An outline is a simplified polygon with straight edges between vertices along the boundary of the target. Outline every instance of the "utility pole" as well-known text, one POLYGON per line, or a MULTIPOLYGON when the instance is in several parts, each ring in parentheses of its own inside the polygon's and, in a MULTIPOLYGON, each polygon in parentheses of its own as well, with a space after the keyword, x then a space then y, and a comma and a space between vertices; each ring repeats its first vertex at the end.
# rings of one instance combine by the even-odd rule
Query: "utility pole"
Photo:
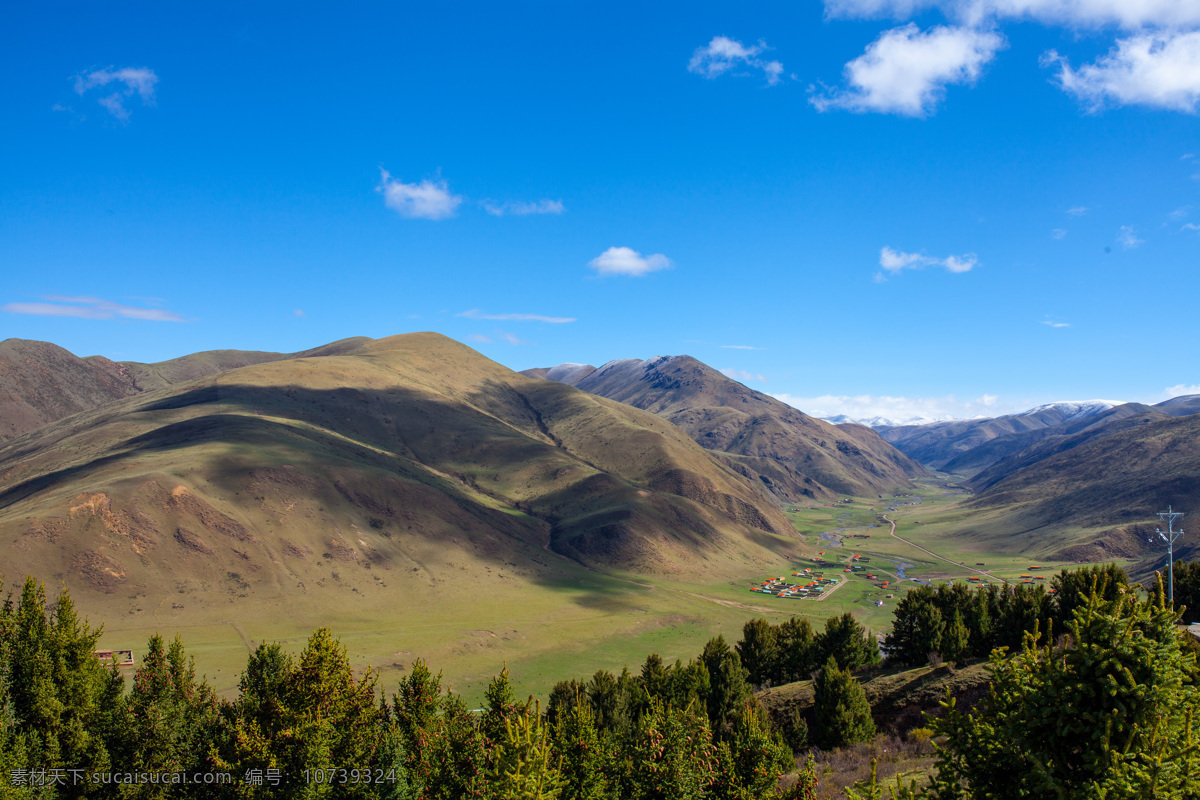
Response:
POLYGON ((1156 529, 1156 533, 1168 544, 1168 600, 1173 608, 1174 603, 1173 590, 1173 542, 1185 532, 1181 530, 1175 531, 1172 525, 1176 519, 1183 516, 1184 512, 1174 512, 1169 504, 1167 512, 1158 512, 1158 516, 1168 522, 1168 532, 1164 533, 1160 529, 1156 529))

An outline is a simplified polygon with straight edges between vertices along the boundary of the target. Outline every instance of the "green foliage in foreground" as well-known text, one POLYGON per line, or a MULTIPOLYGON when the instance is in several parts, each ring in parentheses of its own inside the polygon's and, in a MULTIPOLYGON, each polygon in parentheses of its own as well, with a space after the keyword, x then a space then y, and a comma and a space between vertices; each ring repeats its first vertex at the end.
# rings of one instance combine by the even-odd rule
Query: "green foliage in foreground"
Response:
POLYGON ((864 690, 848 671, 839 668, 834 656, 830 656, 814 683, 814 716, 819 738, 817 744, 824 748, 838 747, 857 742, 870 741, 875 735, 876 731, 864 690))
MULTIPOLYGON (((0 798, 264 798, 376 798, 394 800, 767 800, 786 796, 776 786, 781 775, 796 768, 791 752, 751 693, 737 652, 718 636, 693 662, 667 667, 653 655, 639 676, 599 672, 587 683, 571 682, 557 688, 547 715, 532 701, 516 702, 506 670, 492 680, 482 712, 473 711, 419 660, 388 697, 371 670, 356 676, 344 647, 327 629, 316 630, 296 657, 274 644, 261 644, 250 656, 235 699, 221 702, 196 672, 179 639, 168 645, 155 635, 127 693, 117 665, 103 666, 93 653, 100 634, 78 618, 67 593, 48 606, 41 585, 29 579, 17 601, 8 600, 0 615, 0 798), (219 774, 231 776, 225 784, 176 783, 180 775, 219 774)), ((809 768, 799 784, 816 782, 809 768)))
MULTIPOLYGON (((873 737, 871 710, 851 670, 873 654, 872 641, 849 619, 835 619, 818 637, 797 620, 777 628, 752 622, 736 648, 717 637, 687 664, 648 657, 639 674, 598 672, 586 681, 566 681, 555 687, 545 714, 534 700, 517 701, 505 670, 489 685, 484 709, 472 710, 419 660, 388 695, 370 670, 357 676, 341 643, 326 629, 316 631, 298 656, 266 643, 250 655, 237 698, 224 702, 199 678, 179 639, 169 644, 155 635, 127 693, 116 665, 102 666, 92 652, 100 634, 79 618, 67 594, 48 606, 41 586, 31 580, 0 609, 0 774, 0 798, 270 798, 373 798, 402 800, 813 800, 816 779, 811 760, 798 768, 784 739, 751 693, 741 654, 767 669, 799 657, 778 642, 799 643, 804 660, 823 652, 825 664, 815 676, 813 714, 792 733, 829 748, 873 737), (227 772, 233 780, 219 785, 94 780, 110 774, 172 776, 227 772), (778 786, 784 772, 797 773, 786 790, 778 786), (44 784, 59 769, 62 785, 44 784)), ((1196 660, 1158 591, 1145 603, 1119 582, 1104 583, 1092 574, 1088 591, 1056 639, 1035 614, 1022 651, 1012 658, 1001 648, 991 655, 992 684, 987 698, 969 715, 946 703, 947 715, 933 722, 939 763, 929 786, 880 786, 873 777, 847 790, 849 798, 953 800, 972 798, 1057 798, 1068 800, 1200 797, 1200 723, 1196 660)), ((975 628, 952 617, 946 632, 967 644, 975 628)))
POLYGON ((1002 651, 992 655, 993 682, 987 698, 976 712, 967 716, 952 708, 934 727, 943 738, 933 796, 939 800, 980 797, 1031 798, 1191 798, 1200 793, 1200 762, 1195 659, 1181 648, 1175 612, 1161 604, 1140 602, 1133 593, 1123 593, 1108 601, 1095 594, 1075 611, 1067 627, 1068 636, 1059 643, 1039 645, 1036 634, 1028 635, 1022 654, 1007 660, 1002 651))
POLYGON ((832 656, 840 668, 853 671, 880 663, 880 650, 876 639, 848 612, 828 619, 822 632, 815 633, 807 619, 794 617, 778 625, 773 625, 764 619, 756 619, 744 624, 742 640, 735 646, 750 683, 756 686, 768 686, 808 679, 832 656))
POLYGON ((967 658, 986 658, 996 647, 1019 648, 1027 632, 1052 627, 1061 630, 1093 593, 1111 601, 1128 586, 1127 576, 1119 566, 1111 564, 1060 572, 1051 579, 1049 592, 1043 584, 991 585, 972 588, 958 583, 936 587, 922 586, 909 591, 897 605, 894 616, 895 623, 887 642, 889 662, 910 666, 922 665, 936 657, 952 663, 967 658))

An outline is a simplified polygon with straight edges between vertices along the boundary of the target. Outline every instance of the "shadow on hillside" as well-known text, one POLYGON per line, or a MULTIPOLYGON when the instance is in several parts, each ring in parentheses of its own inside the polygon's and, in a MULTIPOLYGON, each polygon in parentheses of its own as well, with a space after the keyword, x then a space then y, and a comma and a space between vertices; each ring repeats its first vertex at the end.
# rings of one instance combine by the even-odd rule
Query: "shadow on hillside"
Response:
MULTIPOLYGON (((517 560, 532 582, 562 594, 564 599, 587 608, 626 611, 636 608, 631 600, 648 589, 595 571, 593 565, 608 569, 627 569, 620 552, 604 553, 563 552, 543 548, 547 529, 557 525, 552 513, 575 518, 600 508, 629 509, 638 503, 636 486, 623 478, 605 474, 601 485, 548 493, 520 506, 526 518, 480 503, 480 493, 506 505, 507 500, 489 490, 502 482, 476 480, 476 476, 501 474, 510 466, 528 458, 562 459, 562 466, 587 462, 568 451, 550 429, 569 387, 554 385, 530 397, 503 383, 490 382, 463 401, 430 391, 405 387, 312 389, 297 385, 261 387, 237 384, 209 384, 133 406, 107 431, 143 430, 128 439, 112 439, 94 446, 95 457, 84 463, 36 476, 0 491, 0 508, 62 486, 87 480, 115 461, 149 452, 185 451, 207 444, 229 445, 232 449, 218 456, 211 481, 231 496, 244 488, 250 469, 276 466, 282 457, 339 493, 350 469, 356 472, 351 480, 381 508, 404 505, 406 498, 369 486, 369 473, 376 471, 434 488, 447 498, 445 509, 413 508, 415 518, 444 510, 463 523, 462 535, 471 539, 474 550, 486 562, 503 566, 517 560)), ((696 532, 705 526, 681 507, 673 510, 679 538, 701 558, 716 546, 696 532)), ((611 546, 605 531, 585 524, 571 533, 588 533, 602 545, 611 546)), ((363 513, 389 525, 388 513, 371 510, 371 502, 362 501, 363 513)), ((79 423, 89 435, 107 432, 104 424, 94 427, 79 423)), ((753 536, 761 546, 779 545, 767 536, 753 536)), ((652 515, 662 520, 662 509, 652 515)))

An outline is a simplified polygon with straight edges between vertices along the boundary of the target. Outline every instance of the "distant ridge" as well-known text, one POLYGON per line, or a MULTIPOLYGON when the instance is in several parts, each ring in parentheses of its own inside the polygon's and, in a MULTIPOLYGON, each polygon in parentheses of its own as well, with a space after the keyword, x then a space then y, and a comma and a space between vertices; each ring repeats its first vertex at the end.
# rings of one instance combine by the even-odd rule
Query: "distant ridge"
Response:
MULTIPOLYGON (((1123 417, 1119 424, 1099 430, 1092 428, 1048 439, 1001 462, 975 476, 970 483, 979 493, 970 503, 980 510, 994 510, 1003 514, 1003 528, 1011 535, 1022 534, 1028 541, 1055 542, 1063 532, 1091 529, 1091 534, 1074 534, 1070 540, 1062 540, 1062 549, 1049 555, 1065 560, 1092 561, 1139 557, 1154 552, 1152 559, 1160 567, 1163 559, 1156 538, 1152 546, 1145 539, 1153 536, 1157 512, 1169 505, 1189 513, 1200 513, 1200 414, 1173 417, 1161 414, 1154 407, 1126 404, 1112 411, 1138 406, 1142 412, 1123 417)), ((1200 538, 1193 533, 1180 544, 1193 548, 1200 538)))
POLYGON ((1060 426, 1106 415, 1122 405, 1106 400, 1064 401, 1045 404, 1018 413, 997 417, 878 428, 879 435, 911 457, 931 468, 970 475, 1048 435, 1060 426))
POLYGON ((364 337, 355 337, 305 351, 290 354, 256 351, 225 350, 205 351, 158 363, 115 362, 101 356, 79 357, 52 343, 11 338, 0 342, 0 443, 70 415, 96 408, 109 402, 178 383, 246 366, 288 359, 338 354, 371 340, 364 337))
POLYGON ((789 501, 848 494, 869 495, 911 485, 911 478, 928 474, 924 468, 883 441, 878 435, 863 426, 838 427, 807 415, 774 398, 751 389, 688 355, 617 359, 595 368, 574 364, 526 370, 525 375, 551 380, 557 376, 585 391, 650 411, 676 424, 704 448, 720 453, 731 467, 763 484, 779 498, 789 501))

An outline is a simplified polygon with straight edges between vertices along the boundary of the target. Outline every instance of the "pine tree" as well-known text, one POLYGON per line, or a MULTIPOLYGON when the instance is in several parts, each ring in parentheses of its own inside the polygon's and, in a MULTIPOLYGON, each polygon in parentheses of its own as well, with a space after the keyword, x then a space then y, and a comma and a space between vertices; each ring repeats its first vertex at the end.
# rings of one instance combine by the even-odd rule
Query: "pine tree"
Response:
POLYGON ((969 655, 969 632, 964 622, 962 613, 956 609, 953 614, 942 635, 941 654, 947 662, 956 662, 969 655))
POLYGON ((778 655, 777 662, 778 672, 772 677, 778 684, 808 679, 817 665, 817 651, 814 632, 811 625, 807 619, 793 617, 781 624, 778 629, 777 642, 778 655))
POLYGON ((887 639, 889 662, 907 666, 916 666, 926 663, 931 653, 940 653, 942 648, 942 637, 945 626, 942 614, 936 603, 936 593, 929 587, 920 587, 911 590, 897 605, 894 615, 894 627, 887 639))
POLYGON ((763 797, 773 791, 780 776, 794 764, 791 752, 779 732, 772 730, 766 713, 757 700, 750 698, 735 715, 732 733, 728 743, 731 756, 731 769, 727 775, 737 791, 730 794, 751 798, 763 797))
POLYGON ((558 760, 553 750, 548 729, 541 716, 539 705, 535 703, 532 708, 525 706, 503 718, 504 732, 498 744, 498 752, 489 787, 488 796, 491 800, 556 800, 560 797, 564 781, 557 764, 558 760))
POLYGON ((737 652, 729 647, 721 635, 707 642, 698 659, 708 672, 708 691, 706 699, 706 708, 710 726, 718 740, 724 739, 733 715, 751 695, 751 689, 746 680, 746 674, 737 652))
POLYGON ((501 672, 490 683, 485 693, 485 709, 481 724, 481 732, 489 743, 500 742, 506 735, 506 720, 524 710, 516 704, 507 667, 504 665, 501 672))
MULTIPOLYGON (((123 707, 121 762, 138 772, 170 772, 199 771, 204 769, 208 743, 214 736, 218 722, 218 703, 212 689, 195 675, 194 661, 186 657, 181 639, 177 636, 169 647, 165 649, 162 637, 156 634, 148 642, 146 654, 134 677, 133 686, 123 707)), ((126 788, 126 795, 132 797, 180 797, 186 794, 185 787, 144 784, 126 788)))
MULTIPOLYGON (((18 605, 5 604, 3 647, 9 655, 8 674, 12 716, 21 735, 28 760, 40 768, 83 769, 92 772, 107 772, 111 766, 110 745, 115 747, 123 699, 123 680, 115 666, 104 667, 94 654, 102 629, 93 629, 76 614, 73 602, 65 589, 53 607, 47 607, 43 585, 29 577, 25 582, 18 605)), ((99 789, 89 785, 78 789, 83 795, 98 795, 99 789)))
POLYGON ((942 736, 934 796, 942 800, 971 797, 1190 798, 1200 793, 1200 742, 1197 738, 1199 696, 1189 684, 1196 670, 1194 657, 1183 652, 1175 626, 1176 612, 1161 603, 1142 603, 1129 591, 1108 600, 1092 595, 1067 624, 1068 643, 1039 645, 1034 634, 1028 635, 1022 654, 1007 660, 1001 651, 992 655, 993 682, 985 701, 970 715, 961 714, 947 701, 948 713, 934 724, 937 735, 942 736))
MULTIPOLYGON (((356 681, 344 646, 324 627, 314 632, 297 660, 288 659, 277 645, 261 645, 251 657, 241 683, 242 695, 230 708, 230 734, 215 763, 240 774, 249 769, 281 771, 286 778, 277 787, 263 786, 260 797, 299 798, 328 796, 334 791, 331 784, 304 780, 305 771, 336 769, 351 765, 357 770, 392 765, 377 761, 382 727, 381 709, 375 704, 375 676, 369 671, 356 681)), ((341 784, 337 790, 339 797, 365 797, 374 790, 369 784, 341 784)))
POLYGON ((825 748, 839 747, 854 742, 871 740, 875 734, 875 726, 864 691, 848 670, 840 669, 831 654, 815 681, 814 714, 815 733, 818 744, 825 748))
POLYGON ((609 796, 612 768, 610 746, 602 740, 597 730, 590 704, 584 697, 577 696, 576 702, 565 708, 554 724, 553 733, 554 746, 561 759, 559 767, 564 780, 562 800, 606 800, 609 796))
POLYGON ((828 618, 824 630, 817 638, 816 647, 823 661, 831 657, 836 660, 840 668, 853 671, 865 666, 879 664, 880 656, 877 643, 857 621, 849 611, 840 616, 828 618))
POLYGON ((764 619, 760 618, 744 623, 742 639, 735 646, 742 665, 746 670, 749 683, 756 686, 767 685, 778 674, 778 630, 764 619))
POLYGON ((649 712, 639 722, 629 745, 630 751, 626 762, 629 772, 618 796, 625 800, 702 800, 719 778, 719 754, 706 719, 689 708, 681 709, 665 705, 657 699, 651 699, 649 712))

